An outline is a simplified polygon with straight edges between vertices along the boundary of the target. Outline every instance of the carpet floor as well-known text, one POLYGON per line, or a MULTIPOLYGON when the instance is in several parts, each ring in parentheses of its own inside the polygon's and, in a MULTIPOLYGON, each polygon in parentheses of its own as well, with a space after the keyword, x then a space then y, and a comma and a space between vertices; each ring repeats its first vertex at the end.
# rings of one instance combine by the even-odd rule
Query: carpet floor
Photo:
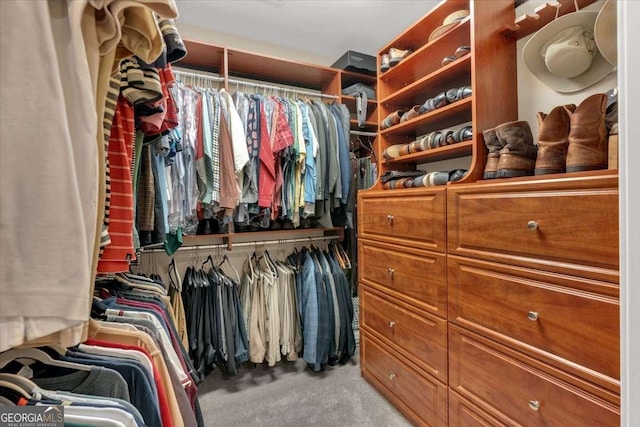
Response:
POLYGON ((412 425, 361 376, 357 353, 346 365, 329 366, 325 371, 313 373, 301 358, 294 362, 281 361, 275 367, 242 365, 239 376, 230 377, 223 375, 218 369, 209 374, 199 388, 199 400, 206 427, 222 426, 255 427, 272 426, 297 427, 301 426, 388 427, 403 427, 412 425))

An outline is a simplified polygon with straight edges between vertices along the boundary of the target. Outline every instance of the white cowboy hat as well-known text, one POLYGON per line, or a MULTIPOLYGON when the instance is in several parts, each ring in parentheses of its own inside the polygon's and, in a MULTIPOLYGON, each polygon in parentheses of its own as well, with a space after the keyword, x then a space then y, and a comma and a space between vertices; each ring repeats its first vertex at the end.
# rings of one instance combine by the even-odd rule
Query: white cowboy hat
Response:
POLYGON ((617 13, 615 0, 607 0, 602 7, 596 19, 594 27, 594 36, 596 44, 602 56, 614 67, 617 65, 617 13))
POLYGON ((522 53, 524 62, 528 69, 543 83, 558 92, 566 93, 579 91, 596 83, 610 73, 614 68, 600 53, 594 39, 594 27, 598 12, 594 11, 578 11, 558 18, 552 21, 537 32, 526 42, 522 53))
POLYGON ((470 14, 470 10, 462 9, 454 12, 449 15, 444 19, 443 24, 436 28, 430 35, 428 39, 428 43, 439 37, 451 29, 456 26, 470 14))

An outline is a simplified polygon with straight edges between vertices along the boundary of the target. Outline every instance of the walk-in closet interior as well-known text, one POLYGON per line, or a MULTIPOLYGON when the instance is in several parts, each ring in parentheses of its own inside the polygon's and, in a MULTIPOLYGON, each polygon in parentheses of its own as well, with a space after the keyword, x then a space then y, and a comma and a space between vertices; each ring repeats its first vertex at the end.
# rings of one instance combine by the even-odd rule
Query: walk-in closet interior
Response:
POLYGON ((640 417, 632 357, 638 354, 630 307, 640 299, 629 285, 634 272, 631 249, 630 136, 637 134, 628 100, 637 86, 626 40, 640 8, 630 0, 226 1, 164 0, 5 0, 0 7, 0 426, 206 427, 211 426, 632 426, 640 417))

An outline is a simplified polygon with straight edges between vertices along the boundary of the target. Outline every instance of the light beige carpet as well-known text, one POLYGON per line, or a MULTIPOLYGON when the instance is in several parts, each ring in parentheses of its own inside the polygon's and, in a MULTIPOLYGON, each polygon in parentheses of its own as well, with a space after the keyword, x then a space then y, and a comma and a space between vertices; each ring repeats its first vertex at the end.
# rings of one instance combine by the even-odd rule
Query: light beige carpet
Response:
POLYGON ((292 362, 280 362, 274 367, 252 366, 242 366, 237 377, 225 377, 218 369, 211 373, 199 387, 199 399, 206 426, 243 427, 282 426, 286 427, 327 426, 362 426, 401 427, 412 425, 361 376, 357 355, 345 365, 329 366, 321 373, 313 373, 302 359, 292 362))

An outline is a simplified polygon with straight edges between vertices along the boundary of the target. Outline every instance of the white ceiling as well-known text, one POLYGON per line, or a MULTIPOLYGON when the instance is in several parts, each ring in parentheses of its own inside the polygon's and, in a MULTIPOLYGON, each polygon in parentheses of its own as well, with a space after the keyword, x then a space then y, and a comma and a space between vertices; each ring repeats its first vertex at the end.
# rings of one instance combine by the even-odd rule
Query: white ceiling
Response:
POLYGON ((284 47, 309 52, 326 57, 338 59, 345 51, 352 50, 373 55, 382 47, 438 4, 440 0, 421 0, 415 1, 395 0, 176 0, 180 14, 179 22, 220 32, 273 44, 284 47))

